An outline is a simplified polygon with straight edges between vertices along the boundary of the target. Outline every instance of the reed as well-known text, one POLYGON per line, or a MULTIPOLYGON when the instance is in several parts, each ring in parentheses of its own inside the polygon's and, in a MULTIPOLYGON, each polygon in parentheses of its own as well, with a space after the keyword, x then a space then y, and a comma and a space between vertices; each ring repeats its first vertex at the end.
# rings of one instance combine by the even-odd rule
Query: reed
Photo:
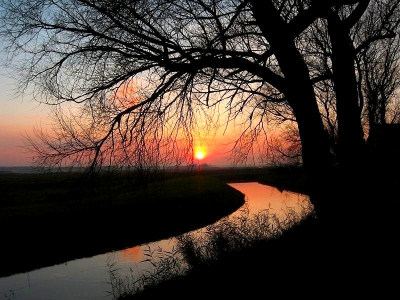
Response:
POLYGON ((193 287, 194 282, 199 286, 199 278, 205 278, 209 277, 210 270, 223 269, 232 262, 235 258, 258 245, 276 240, 291 228, 308 218, 313 218, 312 207, 305 202, 300 214, 288 208, 285 218, 279 218, 269 210, 265 210, 250 215, 247 205, 242 206, 237 214, 225 217, 217 222, 199 230, 177 236, 177 248, 170 253, 161 249, 147 250, 146 261, 150 261, 153 268, 140 275, 121 278, 114 272, 110 271, 110 282, 114 282, 113 286, 119 286, 111 291, 114 299, 149 299, 160 296, 175 287, 174 298, 178 294, 182 295, 188 291, 188 287, 193 287))
POLYGON ((0 248, 0 256, 9 258, 0 267, 0 276, 6 276, 20 272, 24 272, 74 259, 90 256, 171 237, 212 223, 238 209, 244 202, 244 195, 221 181, 212 177, 192 175, 182 173, 165 178, 152 179, 146 186, 135 181, 135 174, 102 174, 97 178, 84 180, 80 174, 56 174, 0 175, 0 182, 0 227, 4 229, 1 236, 8 245, 0 248), (29 256, 25 255, 25 246, 34 244, 29 256), (132 228, 138 229, 132 236, 132 228), (36 234, 26 234, 28 230, 36 234))

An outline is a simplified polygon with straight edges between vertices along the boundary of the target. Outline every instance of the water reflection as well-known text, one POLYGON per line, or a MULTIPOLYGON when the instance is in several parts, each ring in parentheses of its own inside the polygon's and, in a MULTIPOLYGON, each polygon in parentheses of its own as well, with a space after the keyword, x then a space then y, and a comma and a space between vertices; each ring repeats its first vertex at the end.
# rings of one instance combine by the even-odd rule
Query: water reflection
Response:
MULTIPOLYGON (((230 183, 229 185, 245 194, 250 214, 254 214, 260 211, 268 209, 271 214, 275 214, 280 220, 284 219, 288 212, 294 212, 298 214, 300 213, 310 205, 309 197, 306 195, 285 191, 281 191, 276 188, 254 182, 248 182, 246 183, 230 183)), ((231 215, 233 216, 239 214, 239 210, 231 215)))
MULTIPOLYGON (((152 264, 147 260, 150 254, 156 262, 167 251, 173 252, 176 245, 174 238, 144 245, 82 259, 72 261, 62 264, 37 270, 31 272, 13 275, 8 277, 0 278, 0 295, 4 295, 6 299, 26 300, 43 299, 72 300, 105 300, 112 299, 110 270, 116 270, 121 278, 136 276, 152 268, 152 264)), ((304 206, 310 205, 307 196, 286 191, 282 192, 275 188, 254 182, 248 183, 231 183, 230 185, 246 195, 246 202, 250 214, 255 214, 265 209, 279 218, 284 218, 288 210, 299 214, 304 206)), ((240 213, 239 209, 230 216, 234 216, 240 213)))
POLYGON ((136 247, 129 248, 121 251, 121 253, 124 258, 125 259, 131 261, 138 261, 142 256, 143 255, 142 250, 140 246, 134 246, 136 247))

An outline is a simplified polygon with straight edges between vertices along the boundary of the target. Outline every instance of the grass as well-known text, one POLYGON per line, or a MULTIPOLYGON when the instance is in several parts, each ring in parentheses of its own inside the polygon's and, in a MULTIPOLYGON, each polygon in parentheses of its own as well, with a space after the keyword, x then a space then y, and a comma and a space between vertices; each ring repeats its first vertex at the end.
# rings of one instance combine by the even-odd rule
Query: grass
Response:
POLYGON ((259 257, 260 253, 254 256, 255 252, 249 253, 249 249, 256 249, 268 242, 268 246, 272 244, 288 230, 297 224, 311 217, 312 209, 310 205, 304 206, 301 215, 289 210, 286 217, 282 220, 269 210, 262 211, 251 215, 245 204, 235 216, 228 216, 198 232, 186 233, 177 237, 177 249, 172 253, 167 251, 162 259, 154 262, 154 270, 136 277, 122 279, 117 276, 117 272, 110 272, 114 299, 154 299, 168 295, 172 295, 177 299, 188 299, 193 293, 199 298, 236 297, 237 288, 242 286, 245 278, 254 276, 254 267, 261 267, 262 260, 254 261, 254 257, 259 257), (244 260, 240 258, 244 253, 249 256, 244 260))
MULTIPOLYGON (((400 183, 398 176, 388 173, 375 174, 365 185, 376 202, 359 221, 359 226, 348 228, 342 226, 340 218, 328 227, 312 214, 287 230, 285 223, 273 228, 278 234, 272 238, 262 233, 271 233, 264 225, 272 223, 263 216, 244 216, 239 220, 229 220, 224 217, 242 205, 243 195, 228 188, 223 182, 256 181, 292 191, 305 192, 303 170, 296 168, 268 168, 204 169, 201 176, 178 173, 168 175, 166 180, 155 180, 143 190, 137 191, 138 185, 130 178, 113 176, 95 185, 79 185, 69 176, 55 180, 66 180, 63 184, 43 185, 44 190, 28 201, 26 195, 34 195, 17 187, 11 194, 19 205, 38 205, 37 212, 42 213, 41 205, 51 205, 55 200, 58 207, 68 203, 63 222, 57 218, 53 223, 62 228, 60 236, 65 236, 65 243, 50 240, 51 230, 45 230, 52 216, 51 209, 43 225, 42 239, 48 245, 54 243, 52 251, 59 250, 58 259, 76 248, 66 249, 70 244, 78 243, 75 251, 82 250, 82 242, 90 237, 88 242, 101 251, 112 245, 117 248, 126 242, 126 236, 130 235, 129 241, 140 240, 140 232, 144 232, 153 238, 157 238, 157 234, 181 235, 179 252, 165 253, 165 259, 156 265, 156 273, 151 273, 142 278, 131 278, 139 284, 139 289, 118 276, 114 271, 110 273, 115 299, 154 299, 158 297, 172 297, 176 299, 199 298, 293 298, 324 299, 332 297, 343 298, 352 297, 357 298, 374 297, 385 300, 392 293, 397 293, 399 278, 399 204, 398 190, 400 183), (222 217, 222 226, 208 226, 206 238, 198 238, 182 233, 190 227, 196 227, 222 217), (175 216, 162 219, 166 214, 157 215, 157 209, 164 212, 169 209, 167 216, 179 211, 175 216), (78 231, 83 240, 76 240, 74 236, 78 231), (67 195, 75 195, 75 202, 67 195), (127 203, 135 204, 126 209, 127 203)), ((40 249, 26 253, 27 238, 34 233, 31 224, 20 218, 23 225, 20 235, 12 241, 6 238, 6 248, 15 249, 14 244, 19 238, 21 250, 11 260, 23 257, 20 264, 31 267, 30 262, 49 255, 40 249)), ((14 218, 10 218, 3 228, 13 228, 14 218)), ((8 200, 2 207, 9 211, 13 202, 8 200)), ((34 236, 30 242, 35 242, 38 236, 34 236)), ((40 248, 41 243, 37 241, 36 246, 40 248)))
MULTIPOLYGON (((208 226, 205 234, 200 236, 193 234, 185 234, 178 237, 178 248, 176 252, 155 263, 155 270, 151 273, 146 273, 139 277, 123 281, 119 278, 113 277, 114 289, 114 299, 126 300, 131 299, 156 299, 160 297, 174 297, 174 299, 187 299, 195 295, 197 299, 238 298, 250 299, 266 296, 289 296, 286 284, 290 285, 294 283, 289 277, 298 276, 297 268, 301 262, 304 268, 306 262, 297 261, 294 265, 295 258, 298 253, 290 255, 294 245, 292 240, 284 242, 290 231, 294 232, 295 224, 300 220, 289 217, 278 226, 272 226, 276 220, 265 213, 260 213, 254 216, 249 216, 244 212, 239 218, 225 220, 217 225, 208 226), (287 249, 281 249, 282 243, 286 244, 287 249), (133 279, 137 286, 132 285, 133 279), (284 235, 282 230, 287 231, 284 235)), ((311 220, 304 219, 302 226, 311 220)), ((300 279, 296 284, 300 284, 300 279)))
MULTIPOLYGON (((119 278, 113 278, 119 288, 114 290, 115 299, 123 300, 134 299, 155 299, 161 297, 180 299, 196 297, 196 299, 217 298, 251 299, 262 298, 306 298, 310 299, 347 298, 367 298, 388 299, 398 292, 400 258, 398 213, 400 208, 398 194, 399 181, 397 176, 382 173, 379 177, 371 176, 365 187, 376 200, 376 205, 363 210, 368 215, 354 216, 351 227, 343 226, 341 219, 337 219, 335 223, 327 225, 312 214, 303 217, 300 222, 292 222, 293 218, 289 217, 285 223, 270 227, 271 221, 266 215, 243 216, 237 220, 226 220, 216 226, 209 226, 206 234, 201 237, 185 234, 179 237, 179 247, 177 252, 160 262, 160 267, 154 272, 135 279, 139 286, 131 286, 119 278)), ((302 184, 302 172, 298 170, 286 169, 289 173, 285 177, 285 168, 268 169, 256 180, 289 188, 294 183, 293 190, 297 191, 306 189, 302 184), (294 172, 301 177, 296 182, 294 172)), ((240 174, 230 174, 229 177, 241 178, 240 174)), ((251 176, 255 175, 259 170, 253 170, 251 176)), ((225 176, 220 172, 220 179, 225 176)))
POLYGON ((176 174, 168 178, 153 180, 144 186, 135 181, 134 174, 125 174, 103 175, 92 181, 86 180, 79 174, 9 174, 0 176, 0 186, 2 193, 0 200, 0 225, 2 229, 3 246, 0 251, 3 257, 7 258, 0 269, 0 277, 62 262, 73 259, 85 257, 170 237, 184 232, 202 227, 219 219, 234 211, 244 204, 244 195, 216 178, 194 174, 176 174))

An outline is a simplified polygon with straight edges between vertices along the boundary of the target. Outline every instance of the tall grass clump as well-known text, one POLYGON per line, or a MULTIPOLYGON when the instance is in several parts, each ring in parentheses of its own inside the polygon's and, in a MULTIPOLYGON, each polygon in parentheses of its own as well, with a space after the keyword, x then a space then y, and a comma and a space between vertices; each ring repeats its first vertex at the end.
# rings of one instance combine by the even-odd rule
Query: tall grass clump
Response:
POLYGON ((162 282, 165 282, 179 276, 183 275, 187 272, 187 268, 182 256, 180 254, 178 249, 174 248, 170 251, 166 251, 159 247, 152 249, 148 246, 144 251, 144 256, 147 258, 141 263, 150 262, 151 268, 145 270, 143 274, 139 274, 130 268, 130 274, 121 278, 116 263, 110 259, 106 262, 109 270, 110 286, 110 291, 107 293, 115 299, 125 299, 125 298, 139 293, 145 289, 151 287, 153 287, 162 282))
POLYGON ((285 210, 285 215, 279 217, 269 209, 262 210, 256 213, 250 214, 247 204, 242 207, 238 214, 226 217, 215 223, 197 231, 184 234, 177 237, 177 241, 178 249, 187 264, 189 269, 193 269, 201 267, 205 267, 229 258, 233 254, 240 252, 251 247, 260 242, 279 238, 284 232, 312 214, 313 210, 311 204, 304 202, 299 213, 289 206, 285 210))
POLYGON ((168 286, 177 286, 181 289, 193 274, 205 272, 217 264, 224 264, 224 261, 229 262, 232 257, 251 248, 258 243, 277 239, 287 230, 308 217, 313 217, 313 209, 310 203, 305 201, 300 213, 289 207, 285 210, 287 214, 279 217, 269 209, 263 210, 251 215, 247 203, 236 213, 221 219, 215 223, 198 230, 183 234, 176 237, 176 248, 171 252, 160 249, 153 251, 148 248, 145 261, 151 262, 152 268, 144 273, 130 279, 125 278, 125 282, 115 277, 112 281, 116 287, 114 293, 115 299, 148 299, 163 294, 162 290, 168 286))

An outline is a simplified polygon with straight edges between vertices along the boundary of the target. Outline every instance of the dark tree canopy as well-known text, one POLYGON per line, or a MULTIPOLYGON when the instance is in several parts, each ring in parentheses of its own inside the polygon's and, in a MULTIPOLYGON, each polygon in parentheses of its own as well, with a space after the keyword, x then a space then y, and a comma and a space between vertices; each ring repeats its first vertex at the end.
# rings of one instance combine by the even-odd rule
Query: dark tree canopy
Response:
MULTIPOLYGON (((302 158, 316 208, 320 208, 320 199, 332 182, 331 174, 333 163, 337 162, 348 176, 354 176, 364 160, 365 135, 362 116, 367 103, 371 106, 373 100, 363 100, 375 89, 385 85, 383 104, 389 101, 396 91, 377 78, 374 63, 382 53, 375 54, 374 49, 394 39, 398 42, 399 0, 303 0, 275 0, 261 1, 239 0, 173 0, 137 1, 45 0, 2 0, 1 34, 5 40, 10 58, 14 56, 22 90, 31 87, 36 101, 54 105, 55 132, 37 131, 40 143, 32 139, 30 144, 40 164, 54 165, 63 162, 88 164, 92 166, 115 165, 153 166, 163 164, 178 164, 192 156, 193 132, 224 126, 242 125, 236 146, 243 146, 247 155, 270 123, 295 122, 301 143, 302 158)), ((398 47, 384 57, 392 56, 391 82, 395 83, 398 47)))

